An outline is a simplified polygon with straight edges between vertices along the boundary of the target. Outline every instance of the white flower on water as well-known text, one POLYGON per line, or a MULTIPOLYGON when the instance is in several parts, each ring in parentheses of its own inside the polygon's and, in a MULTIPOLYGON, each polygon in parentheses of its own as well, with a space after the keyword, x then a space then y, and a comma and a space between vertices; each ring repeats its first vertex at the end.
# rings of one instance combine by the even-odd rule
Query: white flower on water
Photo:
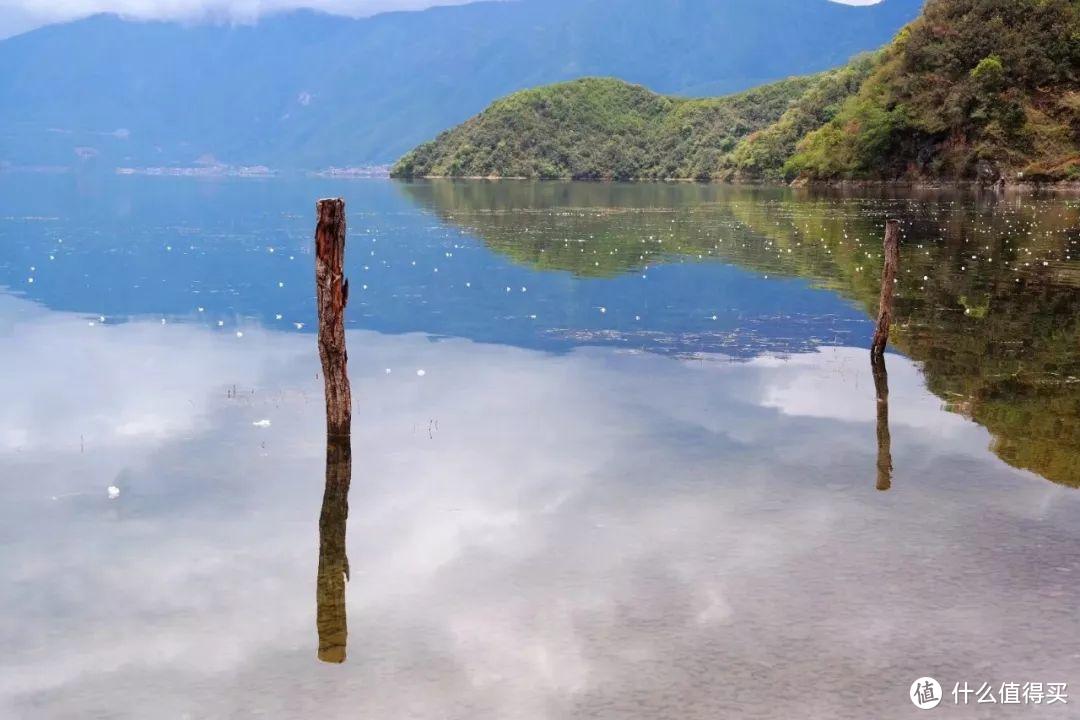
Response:
POLYGON ((261 419, 252 423, 253 426, 259 428, 267 428, 271 426, 271 421, 268 419, 261 419))
POLYGON ((418 375, 416 376, 422 377, 426 375, 426 371, 422 369, 418 369, 416 374, 418 375))
POLYGON ((107 495, 110 500, 113 500, 118 498, 120 494, 120 490, 116 485, 111 485, 107 487, 107 495))

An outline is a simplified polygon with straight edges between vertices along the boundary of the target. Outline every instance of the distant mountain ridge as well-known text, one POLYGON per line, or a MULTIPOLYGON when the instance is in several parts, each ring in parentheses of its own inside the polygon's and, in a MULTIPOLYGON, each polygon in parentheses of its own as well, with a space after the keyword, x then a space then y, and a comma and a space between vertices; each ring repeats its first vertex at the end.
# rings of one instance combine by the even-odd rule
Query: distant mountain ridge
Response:
POLYGON ((513 2, 487 2, 351 19, 304 11, 268 17, 251 26, 186 25, 164 22, 130 22, 106 15, 40 29, 0 42, 0 163, 19 165, 186 165, 210 157, 222 163, 308 169, 387 162, 438 131, 468 118, 494 99, 517 89, 585 76, 612 75, 667 93, 710 95, 737 91, 768 81, 836 66, 857 52, 879 46, 918 13, 922 0, 885 0, 876 6, 856 7, 819 0, 520 0, 513 2))

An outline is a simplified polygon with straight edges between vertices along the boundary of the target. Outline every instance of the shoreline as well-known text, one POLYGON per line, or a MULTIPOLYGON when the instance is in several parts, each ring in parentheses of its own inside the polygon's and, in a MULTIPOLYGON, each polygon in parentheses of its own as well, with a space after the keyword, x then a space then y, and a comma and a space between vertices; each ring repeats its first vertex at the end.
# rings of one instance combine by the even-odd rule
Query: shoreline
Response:
POLYGON ((820 180, 809 181, 796 180, 789 183, 764 181, 738 181, 719 179, 703 180, 692 178, 636 178, 624 179, 602 178, 576 179, 571 177, 543 178, 520 176, 450 176, 438 175, 416 176, 397 176, 390 174, 389 179, 399 181, 475 181, 574 182, 605 184, 637 184, 654 183, 677 184, 722 185, 736 187, 767 187, 772 188, 850 190, 884 189, 929 190, 969 190, 993 192, 1004 191, 1055 191, 1080 192, 1080 180, 1036 182, 1029 181, 1007 182, 1000 186, 995 183, 972 180, 820 180))
POLYGON ((873 179, 819 180, 797 180, 790 182, 742 179, 650 178, 589 178, 577 179, 570 177, 544 178, 521 176, 448 176, 444 175, 400 176, 380 171, 386 166, 373 166, 369 168, 332 168, 328 170, 277 169, 264 166, 241 166, 223 165, 207 167, 154 167, 146 168, 122 167, 89 169, 69 166, 20 166, 0 162, 0 175, 33 174, 99 174, 133 177, 165 177, 199 179, 229 179, 262 180, 296 177, 330 180, 390 180, 404 182, 438 181, 566 183, 571 182, 599 184, 689 184, 755 188, 785 188, 795 190, 836 191, 896 190, 934 191, 958 191, 1000 193, 1023 192, 1080 193, 1080 180, 1006 182, 1001 185, 976 180, 922 179, 877 180, 873 179))

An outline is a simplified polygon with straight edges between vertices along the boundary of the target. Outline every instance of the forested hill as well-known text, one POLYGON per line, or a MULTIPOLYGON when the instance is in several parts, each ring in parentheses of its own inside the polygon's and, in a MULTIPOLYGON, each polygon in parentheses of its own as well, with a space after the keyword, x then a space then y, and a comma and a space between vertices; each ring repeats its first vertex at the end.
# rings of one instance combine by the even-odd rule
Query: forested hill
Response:
POLYGON ((831 72, 769 85, 747 93, 709 100, 688 100, 661 96, 610 79, 564 84, 518 93, 497 102, 481 114, 404 156, 392 171, 399 176, 512 176, 634 179, 657 178, 752 180, 941 179, 1080 180, 1080 0, 928 0, 925 11, 887 46, 831 72))
POLYGON ((1080 0, 929 0, 923 15, 900 34, 880 55, 876 70, 843 105, 831 121, 807 136, 787 164, 786 173, 815 179, 912 177, 986 179, 1080 180, 1080 0))
POLYGON ((540 0, 481 2, 353 19, 310 12, 266 16, 255 24, 136 22, 105 15, 41 29, 0 42, 0 165, 91 163, 104 166, 189 164, 206 155, 225 163, 308 169, 393 161, 409 148, 478 112, 494 100, 515 90, 587 76, 616 76, 667 93, 700 96, 734 92, 791 75, 822 71, 861 51, 878 47, 918 13, 922 0, 889 0, 862 8, 822 0, 540 0))
POLYGON ((772 124, 815 82, 815 78, 795 78, 724 98, 693 100, 658 95, 641 86, 607 78, 588 78, 516 93, 493 104, 481 114, 406 155, 393 169, 393 175, 405 177, 511 177, 592 179, 707 178, 727 154, 749 133, 772 124))

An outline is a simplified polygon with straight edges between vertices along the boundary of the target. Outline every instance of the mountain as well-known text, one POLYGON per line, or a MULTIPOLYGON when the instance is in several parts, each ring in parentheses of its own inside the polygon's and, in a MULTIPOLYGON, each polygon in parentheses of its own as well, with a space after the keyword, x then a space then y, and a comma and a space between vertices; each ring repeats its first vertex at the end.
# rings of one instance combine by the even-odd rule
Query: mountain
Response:
POLYGON ((710 178, 723 153, 730 152, 745 135, 776 122, 792 103, 816 83, 817 78, 794 78, 723 98, 694 100, 655 94, 643 87, 608 78, 588 78, 515 93, 497 102, 476 117, 406 154, 391 171, 397 177, 506 177, 596 179, 710 178))
POLYGON ((799 143, 807 134, 823 126, 835 118, 848 98, 855 94, 880 62, 880 55, 865 54, 852 60, 849 64, 833 71, 821 74, 813 85, 794 101, 775 123, 749 135, 724 160, 717 174, 718 178, 730 180, 762 180, 775 182, 789 179, 788 160, 796 151, 799 143))
POLYGON ((783 180, 784 165, 805 135, 829 122, 877 66, 878 57, 863 54, 839 69, 812 76, 795 77, 719 98, 691 99, 656 94, 641 86, 610 78, 590 78, 521 91, 497 101, 478 115, 407 153, 390 170, 394 177, 504 177, 637 180, 643 179, 750 180, 783 180))
POLYGON ((879 57, 876 70, 845 103, 833 119, 807 136, 786 166, 787 173, 813 179, 876 178, 957 178, 995 180, 1003 176, 1040 180, 1080 180, 1080 0, 929 0, 923 15, 898 35, 879 57))
POLYGON ((1004 177, 1039 181, 1080 180, 1080 0, 928 0, 925 11, 877 53, 862 55, 836 70, 719 99, 688 102, 656 96, 641 88, 621 93, 624 104, 604 103, 603 123, 597 122, 602 96, 584 93, 575 85, 557 85, 511 96, 403 157, 393 173, 407 176, 454 175, 762 180, 997 180, 1004 177), (760 103, 756 114, 738 109, 743 103, 760 103), (665 115, 650 124, 640 120, 656 113, 665 115), (758 92, 776 103, 751 100, 758 92))
POLYGON ((351 19, 306 11, 270 16, 251 26, 127 21, 109 14, 40 29, 0 42, 0 164, 186 165, 211 156, 220 162, 310 169, 389 161, 441 129, 465 120, 497 97, 525 88, 587 76, 614 76, 667 93, 695 96, 734 92, 791 75, 822 71, 861 51, 879 46, 918 13, 922 0, 886 0, 875 6, 856 7, 820 0, 519 0, 512 2, 487 2, 351 19))

